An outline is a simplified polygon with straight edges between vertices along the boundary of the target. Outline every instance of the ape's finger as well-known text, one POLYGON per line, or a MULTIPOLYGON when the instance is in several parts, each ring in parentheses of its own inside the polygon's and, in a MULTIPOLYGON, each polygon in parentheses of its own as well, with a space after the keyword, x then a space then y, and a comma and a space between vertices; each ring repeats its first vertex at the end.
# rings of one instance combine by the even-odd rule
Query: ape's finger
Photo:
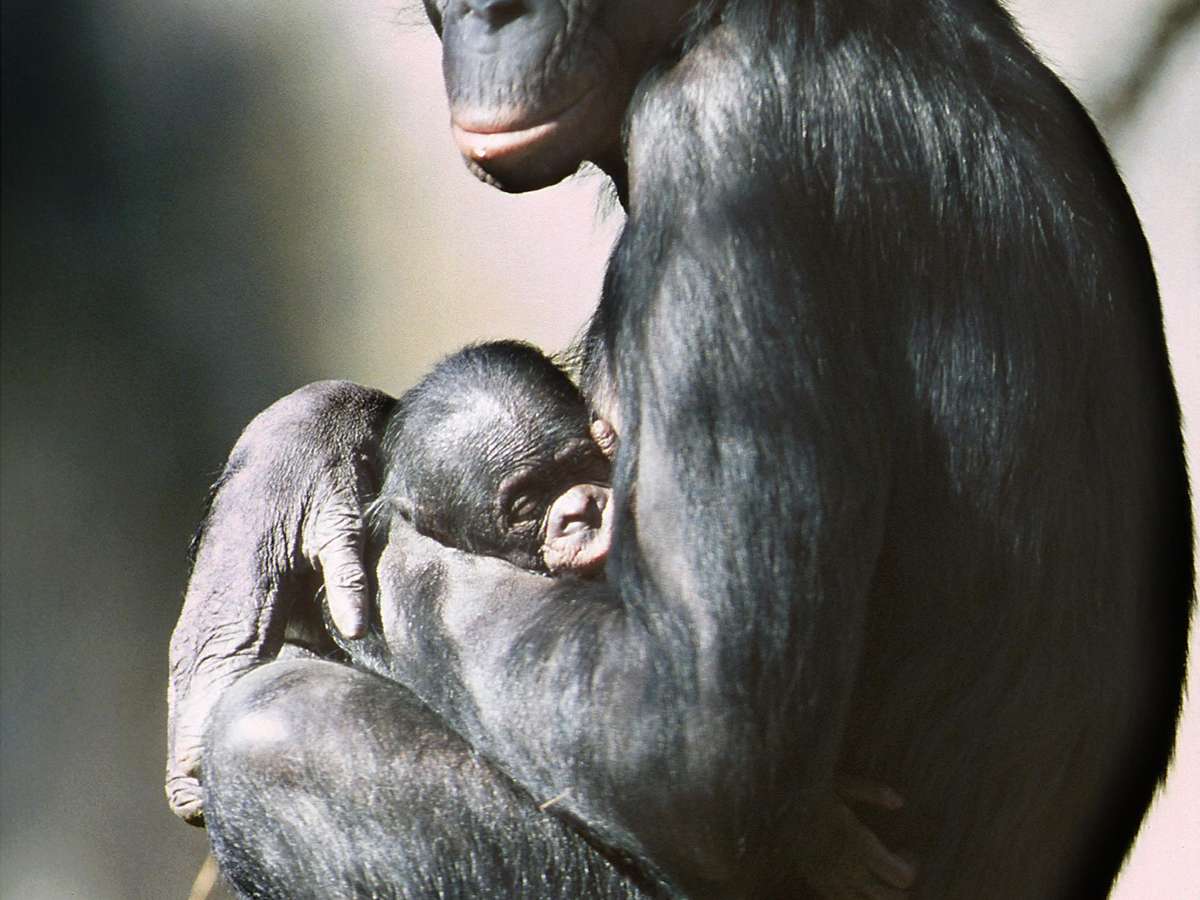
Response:
POLYGON ((196 778, 182 775, 178 775, 167 778, 166 790, 169 806, 173 813, 189 824, 202 827, 204 823, 203 810, 204 804, 203 789, 196 778))
POLYGON ((615 430, 607 420, 597 419, 591 423, 590 430, 593 439, 599 446, 604 455, 611 460, 615 457, 618 438, 615 430))
POLYGON ((901 809, 904 805, 904 799, 897 792, 887 785, 852 776, 840 775, 837 781, 837 791, 844 799, 889 810, 901 809))
POLYGON ((863 826, 858 835, 861 857, 870 871, 889 887, 904 889, 912 888, 918 874, 916 866, 888 849, 876 836, 873 832, 863 826))
POLYGON ((900 856, 890 851, 871 829, 866 826, 848 807, 839 804, 835 811, 836 826, 843 837, 840 869, 846 881, 860 891, 873 890, 876 884, 886 887, 904 889, 910 888, 918 875, 916 867, 900 856))
POLYGON ((319 513, 316 531, 317 560, 323 575, 329 612, 334 625, 343 636, 349 639, 361 638, 366 632, 368 602, 367 581, 361 554, 361 518, 356 508, 338 501, 319 513))
POLYGON ((343 636, 349 639, 356 639, 365 635, 368 603, 365 575, 357 547, 331 545, 331 549, 320 556, 325 579, 326 593, 330 616, 334 625, 343 636))

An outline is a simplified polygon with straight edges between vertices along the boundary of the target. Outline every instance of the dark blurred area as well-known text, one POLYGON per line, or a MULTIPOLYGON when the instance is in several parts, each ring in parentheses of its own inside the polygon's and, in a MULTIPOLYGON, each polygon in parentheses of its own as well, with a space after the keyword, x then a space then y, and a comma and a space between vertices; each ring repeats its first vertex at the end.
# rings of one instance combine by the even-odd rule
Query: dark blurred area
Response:
MULTIPOLYGON (((415 99, 398 95, 415 66, 425 81, 437 79, 429 35, 410 36, 410 12, 356 0, 341 14, 315 2, 189 5, 181 0, 3 2, 3 301, 0 337, 2 451, 0 572, 0 897, 184 898, 205 854, 204 835, 172 818, 164 802, 166 649, 186 577, 185 550, 206 490, 241 427, 272 400, 308 380, 338 375, 400 388, 438 354, 468 340, 497 334, 563 342, 587 314, 612 229, 597 237, 585 210, 580 230, 588 259, 565 266, 550 242, 561 227, 545 201, 494 197, 469 182, 444 141, 436 83, 415 99), (422 118, 408 133, 347 98, 372 95, 390 77, 397 95, 385 100, 422 118), (539 265, 584 283, 552 311, 526 283, 541 283, 539 265), (379 61, 389 29, 417 55, 379 61), (445 243, 459 231, 487 253, 445 243), (522 303, 533 310, 528 324, 505 310, 522 303), (501 288, 487 293, 488 279, 491 253, 501 288), (437 153, 439 161, 422 169, 421 155, 437 153)), ((1142 3, 1142 37, 1093 84, 1111 137, 1141 149, 1137 131, 1162 127, 1143 114, 1168 79, 1185 82, 1198 67, 1168 62, 1196 49, 1196 3, 1142 3)), ((1195 264, 1155 247, 1168 291, 1168 317, 1185 403, 1197 417, 1196 300, 1195 264)), ((1164 864, 1192 866, 1178 877, 1200 877, 1193 845, 1164 864)), ((1198 236, 1192 187, 1177 227, 1198 236)), ((1200 139, 1195 119, 1168 126, 1200 139)), ((580 218, 577 193, 564 217, 580 218)))
POLYGON ((101 4, 67 0, 54 4, 5 2, 3 10, 3 297, 2 336, 3 508, 0 672, 2 676, 3 882, 5 896, 183 897, 202 856, 203 835, 177 823, 163 805, 165 651, 185 577, 184 551, 206 487, 242 423, 306 376, 288 315, 329 277, 309 278, 287 259, 286 243, 303 220, 282 227, 279 204, 240 157, 248 140, 285 142, 290 132, 285 102, 267 119, 247 119, 252 94, 278 78, 269 54, 159 21, 156 35, 122 33, 101 4))

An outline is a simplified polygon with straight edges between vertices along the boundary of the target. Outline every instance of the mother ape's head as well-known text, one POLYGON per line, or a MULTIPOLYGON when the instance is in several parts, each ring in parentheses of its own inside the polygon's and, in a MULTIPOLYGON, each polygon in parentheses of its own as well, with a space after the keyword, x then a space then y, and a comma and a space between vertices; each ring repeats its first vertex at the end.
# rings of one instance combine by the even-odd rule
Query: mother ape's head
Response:
POLYGON ((483 180, 507 191, 528 191, 548 186, 573 173, 582 162, 590 160, 619 178, 622 168, 621 129, 627 105, 639 79, 681 33, 681 21, 695 0, 424 0, 429 17, 443 41, 443 66, 455 140, 472 171, 483 180))

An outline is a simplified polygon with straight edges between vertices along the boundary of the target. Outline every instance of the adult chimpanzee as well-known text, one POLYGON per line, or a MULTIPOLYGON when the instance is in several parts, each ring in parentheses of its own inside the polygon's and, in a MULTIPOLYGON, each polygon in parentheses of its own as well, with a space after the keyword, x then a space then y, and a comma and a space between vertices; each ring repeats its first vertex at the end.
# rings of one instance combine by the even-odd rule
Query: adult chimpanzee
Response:
POLYGON ((589 158, 611 174, 629 213, 584 350, 584 391, 621 435, 613 472, 614 539, 605 582, 551 579, 442 547, 395 520, 379 562, 379 627, 393 649, 390 674, 413 690, 322 662, 268 664, 239 679, 204 733, 185 696, 231 680, 273 649, 289 596, 324 570, 335 623, 351 638, 367 629, 356 547, 357 505, 387 399, 351 386, 316 387, 279 403, 244 434, 213 504, 210 535, 244 524, 244 540, 203 539, 190 593, 254 597, 259 616, 220 621, 216 638, 176 642, 173 755, 177 808, 196 808, 195 762, 204 748, 212 840, 241 886, 276 897, 355 888, 404 896, 426 886, 406 866, 407 841, 439 857, 430 879, 448 891, 503 861, 526 895, 591 878, 587 890, 620 895, 625 871, 649 890, 707 897, 854 892, 829 878, 838 835, 834 774, 840 768, 895 786, 908 803, 873 823, 888 845, 914 851, 923 869, 915 893, 926 897, 1099 896, 1108 888, 1171 754, 1192 592, 1191 523, 1178 422, 1150 259, 1128 198, 1091 121, 990 0, 608 0, 426 0, 444 49, 455 137, 477 173, 513 191, 549 185, 589 158), (250 819, 247 784, 265 815, 250 819))
MULTIPOLYGON (((595 576, 606 560, 611 541, 609 459, 615 438, 606 422, 592 421, 584 398, 562 370, 535 348, 517 342, 495 342, 466 348, 446 358, 399 400, 388 419, 383 442, 381 491, 367 509, 372 531, 386 533, 397 514, 422 533, 448 546, 501 559, 530 570, 559 575, 595 576)), ((385 852, 377 867, 392 872, 413 895, 477 895, 481 892, 526 889, 531 862, 482 868, 475 862, 469 876, 446 864, 445 831, 409 811, 441 795, 451 802, 484 784, 501 802, 489 797, 492 817, 528 819, 530 804, 515 802, 511 783, 481 770, 465 745, 447 740, 444 726, 424 724, 410 701, 398 700, 407 747, 436 748, 436 765, 426 756, 401 783, 402 793, 388 795, 385 779, 370 785, 373 806, 380 810, 380 795, 389 796, 394 819, 406 821, 405 831, 380 834, 366 843, 385 852), (470 785, 448 786, 445 771, 471 766, 470 785), (414 741, 415 727, 424 727, 422 740, 414 741)), ((582 892, 626 896, 635 890, 627 878, 615 876, 609 863, 554 824, 542 824, 539 890, 561 896, 582 892)), ((912 876, 906 861, 893 855, 846 808, 837 822, 847 852, 837 861, 838 876, 872 885, 909 883, 912 876)), ((231 791, 216 832, 235 847, 247 840, 238 831, 268 814, 271 807, 248 782, 231 791)), ((344 645, 350 659, 362 668, 389 676, 393 669, 388 641, 374 636, 344 645)), ((447 823, 453 833, 464 829, 473 844, 465 859, 482 856, 503 859, 507 841, 487 836, 488 828, 454 818, 447 823)), ((887 808, 899 801, 885 787, 849 779, 838 785, 841 797, 887 808)), ((328 637, 317 633, 310 608, 301 619, 294 643, 306 648, 292 657, 330 649, 328 637)), ((180 621, 179 630, 203 635, 211 629, 209 607, 190 603, 180 621)), ((303 883, 330 886, 328 874, 319 871, 303 875, 303 883)), ((221 784, 227 768, 218 748, 215 783, 221 784)), ((330 723, 318 721, 317 733, 303 743, 312 748, 330 723)), ((331 882, 345 889, 360 887, 341 878, 331 882)), ((398 630, 385 618, 385 636, 398 630)), ((371 685, 370 679, 351 679, 350 684, 371 685)), ((284 669, 272 667, 274 681, 284 669)))
MULTIPOLYGON (((495 342, 468 347, 446 358, 401 398, 385 433, 383 487, 370 513, 378 528, 387 530, 392 513, 399 513, 421 533, 468 552, 498 557, 529 570, 557 573, 591 574, 601 570, 611 543, 610 462, 592 434, 593 424, 584 398, 565 373, 533 346, 515 342, 495 342)), ((597 419, 596 430, 602 434, 606 426, 597 419)))

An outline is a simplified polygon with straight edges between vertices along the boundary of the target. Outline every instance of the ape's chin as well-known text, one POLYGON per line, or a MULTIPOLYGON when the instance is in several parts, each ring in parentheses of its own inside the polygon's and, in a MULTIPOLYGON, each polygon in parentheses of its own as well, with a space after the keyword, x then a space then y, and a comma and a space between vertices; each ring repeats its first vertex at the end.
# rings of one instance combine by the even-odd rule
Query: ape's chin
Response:
POLYGON ((498 161, 490 160, 485 163, 477 161, 469 156, 463 156, 468 169, 476 178, 493 187, 509 193, 520 193, 533 191, 552 186, 573 174, 581 163, 577 162, 553 166, 549 165, 513 165, 498 161))
POLYGON ((551 186, 575 173, 583 162, 608 152, 619 139, 624 101, 592 87, 585 90, 564 106, 549 114, 524 106, 473 107, 469 105, 454 108, 452 115, 452 133, 456 144, 471 171, 484 182, 509 192, 525 192, 551 186))

